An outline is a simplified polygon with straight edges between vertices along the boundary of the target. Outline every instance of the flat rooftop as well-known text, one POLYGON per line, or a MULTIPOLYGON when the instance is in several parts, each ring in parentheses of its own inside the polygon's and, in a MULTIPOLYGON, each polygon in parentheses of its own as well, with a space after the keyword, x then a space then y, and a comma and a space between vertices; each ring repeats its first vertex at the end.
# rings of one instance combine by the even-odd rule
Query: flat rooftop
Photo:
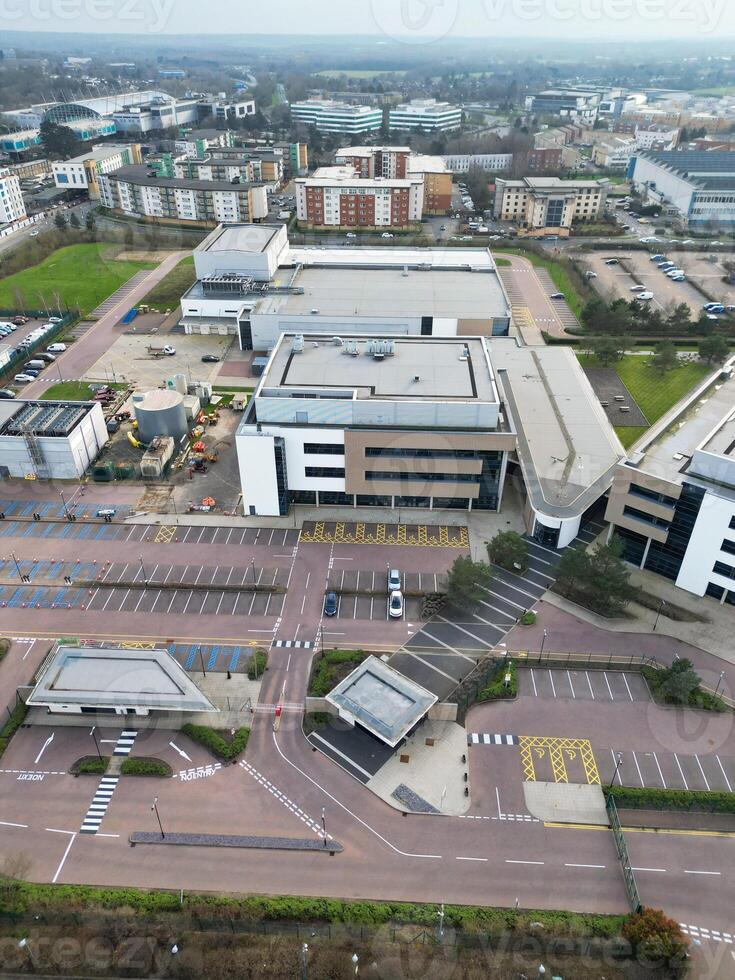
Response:
POLYGON ((692 455, 700 447, 708 451, 732 456, 734 451, 726 452, 735 437, 729 438, 735 426, 731 419, 735 402, 735 377, 717 382, 678 417, 645 449, 637 468, 674 483, 682 483, 692 455))
MULTIPOLYGON (((245 223, 238 223, 230 225, 220 225, 201 242, 196 247, 195 251, 204 252, 231 251, 241 250, 248 252, 263 251, 282 226, 273 226, 245 223)), ((230 185, 235 188, 242 185, 230 185)))
POLYGON ((94 161, 105 160, 114 155, 130 148, 130 144, 110 144, 94 147, 88 151, 70 159, 63 161, 63 165, 72 164, 81 164, 87 161, 94 161))
POLYGON ((346 338, 343 347, 334 343, 331 335, 305 337, 302 352, 294 352, 294 333, 284 335, 272 358, 263 381, 262 388, 293 388, 356 389, 361 398, 497 402, 497 392, 482 338, 458 338, 400 337, 391 339, 393 353, 376 360, 370 346, 378 338, 346 338), (357 355, 347 353, 349 345, 354 345, 357 355))
POLYGON ((392 747, 396 746, 424 716, 429 709, 437 700, 437 696, 409 679, 374 656, 370 656, 356 668, 328 694, 326 700, 337 708, 341 716, 355 722, 375 736, 392 747))
POLYGON ((506 397, 506 404, 517 431, 519 453, 527 487, 533 503, 540 511, 562 518, 582 513, 612 482, 615 466, 625 458, 625 452, 576 357, 569 349, 558 347, 519 347, 513 338, 492 338, 488 343, 491 359, 506 397))
POLYGON ((133 707, 172 711, 212 711, 216 710, 166 650, 131 650, 119 648, 95 648, 60 646, 44 670, 28 700, 28 705, 55 706, 69 706, 102 708, 133 707))
POLYGON ((94 402, 47 401, 43 400, 38 401, 19 399, 9 399, 0 402, 0 436, 19 436, 26 432, 42 437, 67 437, 93 408, 94 402))
POLYGON ((228 180, 205 180, 182 178, 170 178, 148 173, 146 165, 133 165, 121 167, 106 176, 141 186, 160 187, 175 189, 183 189, 213 191, 245 192, 252 187, 263 186, 260 182, 242 182, 234 184, 228 180))

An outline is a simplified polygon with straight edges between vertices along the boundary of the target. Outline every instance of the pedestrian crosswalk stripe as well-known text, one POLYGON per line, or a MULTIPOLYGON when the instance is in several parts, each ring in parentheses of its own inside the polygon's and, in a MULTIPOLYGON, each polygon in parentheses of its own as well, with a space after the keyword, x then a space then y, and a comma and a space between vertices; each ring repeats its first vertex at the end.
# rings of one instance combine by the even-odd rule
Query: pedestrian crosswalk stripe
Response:
POLYGON ((511 734, 467 733, 468 744, 501 745, 517 745, 518 741, 517 737, 511 734))
POLYGON ((279 648, 293 648, 310 649, 313 645, 311 641, 289 640, 276 640, 273 644, 274 647, 279 648))

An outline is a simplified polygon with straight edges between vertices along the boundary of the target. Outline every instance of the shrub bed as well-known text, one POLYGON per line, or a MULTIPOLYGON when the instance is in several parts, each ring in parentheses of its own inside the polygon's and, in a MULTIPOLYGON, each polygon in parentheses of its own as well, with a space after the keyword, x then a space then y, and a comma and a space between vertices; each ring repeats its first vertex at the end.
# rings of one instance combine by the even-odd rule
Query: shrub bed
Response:
POLYGON ((251 680, 258 680, 263 674, 267 665, 267 654, 264 650, 259 648, 254 653, 248 665, 248 678, 251 680))
POLYGON ((649 787, 643 788, 615 786, 605 786, 605 793, 613 797, 618 807, 624 808, 707 812, 712 813, 735 813, 735 793, 661 789, 649 787))
POLYGON ((5 638, 0 638, 0 662, 4 658, 8 651, 10 646, 10 641, 5 638))
POLYGON ((109 765, 110 757, 106 756, 101 757, 96 756, 84 756, 74 762, 70 768, 70 772, 75 775, 101 775, 105 773, 109 765))
POLYGON ((370 655, 366 652, 361 650, 336 650, 325 650, 319 658, 314 660, 307 692, 307 696, 321 697, 325 696, 360 663, 370 655))
POLYGON ((250 729, 244 727, 237 730, 234 736, 230 737, 229 732, 221 732, 206 726, 186 724, 181 729, 183 733, 209 750, 222 761, 233 762, 246 748, 250 732, 250 729))
MULTIPOLYGON (((698 687, 691 694, 685 706, 718 713, 725 713, 728 709, 726 705, 721 699, 698 687)), ((661 704, 678 704, 664 696, 661 690, 661 686, 666 677, 667 672, 644 664, 641 670, 655 701, 661 704)))
POLYGON ((137 776, 170 777, 173 771, 170 765, 163 760, 156 758, 149 758, 145 757, 133 758, 128 757, 123 762, 120 770, 122 775, 137 776))
POLYGON ((24 721, 28 710, 24 702, 17 703, 10 716, 0 730, 0 758, 8 745, 12 737, 24 721))
POLYGON ((477 697, 477 702, 484 702, 497 699, 507 699, 516 698, 518 691, 518 680, 516 664, 510 661, 506 664, 502 664, 494 678, 487 686, 479 691, 477 697), (510 679, 507 685, 505 682, 506 675, 510 674, 510 679))

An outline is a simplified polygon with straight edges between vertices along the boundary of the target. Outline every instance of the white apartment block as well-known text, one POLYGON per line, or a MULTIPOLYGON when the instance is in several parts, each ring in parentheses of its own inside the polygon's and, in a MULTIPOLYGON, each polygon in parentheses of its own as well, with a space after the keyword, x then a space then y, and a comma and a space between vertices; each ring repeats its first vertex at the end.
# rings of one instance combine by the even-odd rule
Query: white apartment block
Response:
POLYGON ((99 188, 98 177, 102 174, 110 173, 122 167, 141 163, 140 144, 118 145, 108 144, 94 147, 89 151, 67 161, 53 161, 52 169, 55 185, 64 190, 86 189, 92 199, 99 199, 99 188))
POLYGON ((0 225, 13 223, 26 218, 26 210, 20 186, 20 180, 16 175, 0 170, 0 225))
POLYGON ((567 236, 573 223, 598 220, 604 211, 609 182, 589 180, 567 181, 556 178, 535 178, 527 177, 517 180, 498 178, 496 185, 496 193, 494 213, 496 219, 514 223, 523 234, 537 235, 551 232, 567 236))
POLYGON ((502 172, 510 170, 513 162, 513 154, 468 154, 445 155, 442 157, 449 171, 456 173, 466 173, 475 168, 493 172, 502 172))
POLYGON ((406 130, 447 131, 460 129, 462 112, 460 107, 432 99, 417 99, 397 106, 389 110, 389 129, 394 130, 406 130))
POLYGON ((369 106, 351 104, 328 100, 311 99, 291 104, 291 114, 294 121, 316 126, 319 131, 355 134, 379 130, 382 124, 383 114, 382 109, 369 106))
POLYGON ((232 119, 241 119, 255 114, 256 109, 254 100, 244 100, 231 102, 221 99, 210 100, 204 99, 199 103, 204 113, 209 113, 216 119, 226 121, 232 119))

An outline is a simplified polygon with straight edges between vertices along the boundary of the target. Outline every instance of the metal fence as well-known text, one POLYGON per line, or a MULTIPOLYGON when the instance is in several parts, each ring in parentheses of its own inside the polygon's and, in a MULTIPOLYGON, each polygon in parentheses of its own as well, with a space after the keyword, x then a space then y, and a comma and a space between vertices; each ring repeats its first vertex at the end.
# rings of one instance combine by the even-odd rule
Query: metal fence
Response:
MULTIPOLYGON (((41 347, 46 348, 65 329, 79 317, 79 311, 75 310, 63 314, 59 313, 61 321, 54 325, 53 329, 49 330, 31 347, 26 350, 19 350, 12 354, 9 360, 0 370, 0 380, 5 384, 9 376, 14 374, 18 365, 22 362, 27 362, 36 350, 41 347)), ((0 310, 0 319, 10 319, 18 314, 18 310, 0 310)), ((45 311, 31 311, 25 315, 37 318, 47 318, 50 314, 45 311)))
POLYGON ((625 840, 613 795, 608 795, 606 799, 606 806, 616 848, 621 865, 627 894, 632 911, 636 913, 640 911, 642 906, 640 899, 634 874, 630 863, 625 840))
POLYGON ((639 670, 646 665, 655 669, 659 669, 663 666, 653 657, 642 656, 633 654, 625 656, 609 654, 597 654, 581 652, 537 651, 509 651, 508 656, 515 660, 518 666, 533 666, 537 665, 570 667, 583 667, 587 669, 602 669, 639 670))

